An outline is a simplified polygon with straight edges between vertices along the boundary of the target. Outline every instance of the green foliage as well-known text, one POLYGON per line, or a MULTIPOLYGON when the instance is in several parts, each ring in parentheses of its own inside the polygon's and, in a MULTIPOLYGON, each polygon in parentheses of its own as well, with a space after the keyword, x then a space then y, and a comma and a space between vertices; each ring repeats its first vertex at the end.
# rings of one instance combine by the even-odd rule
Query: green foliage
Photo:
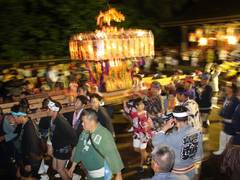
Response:
MULTIPOLYGON (((103 0, 0 0, 0 7, 2 7, 0 13, 0 22, 1 26, 0 37, 0 59, 8 59, 12 60, 21 59, 41 59, 53 57, 64 57, 68 56, 68 39, 75 33, 92 31, 96 29, 96 17, 100 10, 104 10, 108 8, 107 1, 103 0)), ((156 44, 159 45, 167 38, 161 38, 169 35, 165 31, 159 28, 159 22, 164 19, 172 17, 175 11, 179 11, 187 0, 114 0, 112 5, 122 12, 126 17, 126 21, 117 25, 127 28, 138 28, 151 29, 156 37, 156 44)))

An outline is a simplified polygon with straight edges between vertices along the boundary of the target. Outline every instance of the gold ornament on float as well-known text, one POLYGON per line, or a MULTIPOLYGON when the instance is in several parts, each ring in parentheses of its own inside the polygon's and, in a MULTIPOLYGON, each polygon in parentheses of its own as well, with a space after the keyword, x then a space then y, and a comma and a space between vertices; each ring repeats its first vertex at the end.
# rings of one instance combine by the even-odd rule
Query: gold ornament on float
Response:
POLYGON ((129 62, 139 57, 150 57, 154 56, 154 38, 153 34, 150 30, 134 29, 129 29, 125 30, 122 28, 118 28, 110 25, 112 21, 121 22, 125 20, 124 15, 120 12, 113 8, 111 8, 104 12, 100 12, 97 18, 97 25, 101 28, 94 32, 86 33, 80 33, 76 34, 71 37, 69 42, 70 58, 73 60, 78 60, 85 61, 87 68, 89 72, 89 79, 90 83, 95 84, 100 90, 103 89, 108 92, 132 88, 132 79, 131 72, 129 66, 129 62))
POLYGON ((105 12, 101 12, 97 18, 97 24, 101 29, 94 32, 86 33, 79 33, 72 36, 69 43, 70 55, 71 59, 76 60, 94 60, 96 61, 114 59, 123 59, 141 57, 150 57, 154 56, 154 38, 153 33, 149 30, 135 29, 131 29, 125 30, 122 28, 119 29, 116 27, 111 26, 111 21, 120 22, 124 21, 125 19, 124 15, 113 8, 112 8, 105 12), (108 26, 104 26, 105 23, 108 26))

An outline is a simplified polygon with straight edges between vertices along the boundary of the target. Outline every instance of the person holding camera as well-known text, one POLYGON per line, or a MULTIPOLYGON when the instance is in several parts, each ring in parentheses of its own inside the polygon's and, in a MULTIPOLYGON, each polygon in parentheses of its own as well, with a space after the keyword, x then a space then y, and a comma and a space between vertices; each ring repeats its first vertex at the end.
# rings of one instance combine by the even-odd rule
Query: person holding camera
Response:
POLYGON ((192 179, 194 178, 195 174, 203 155, 202 138, 202 133, 198 130, 188 124, 188 109, 183 106, 176 106, 173 111, 173 118, 167 121, 163 126, 161 130, 157 134, 153 136, 152 143, 154 147, 158 146, 161 144, 167 145, 173 149, 175 153, 175 163, 172 172, 178 175, 185 175, 192 179), (166 133, 171 129, 173 129, 171 133, 166 133))

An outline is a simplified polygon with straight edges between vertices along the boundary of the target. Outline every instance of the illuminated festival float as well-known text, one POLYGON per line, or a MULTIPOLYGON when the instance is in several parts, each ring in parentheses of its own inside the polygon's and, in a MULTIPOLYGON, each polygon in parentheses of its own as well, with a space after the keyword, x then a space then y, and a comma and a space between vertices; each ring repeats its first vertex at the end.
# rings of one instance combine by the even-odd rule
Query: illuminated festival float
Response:
POLYGON ((124 21, 125 19, 124 15, 113 8, 111 8, 105 12, 100 12, 97 18, 97 25, 101 28, 94 32, 86 33, 79 33, 72 36, 69 43, 70 57, 72 60, 76 60, 85 61, 87 69, 89 73, 89 81, 94 84, 98 86, 99 90, 102 91, 109 92, 119 90, 132 88, 132 83, 131 62, 139 58, 154 57, 154 38, 153 34, 150 30, 134 29, 128 29, 118 28, 111 25, 111 21, 120 22, 124 21))

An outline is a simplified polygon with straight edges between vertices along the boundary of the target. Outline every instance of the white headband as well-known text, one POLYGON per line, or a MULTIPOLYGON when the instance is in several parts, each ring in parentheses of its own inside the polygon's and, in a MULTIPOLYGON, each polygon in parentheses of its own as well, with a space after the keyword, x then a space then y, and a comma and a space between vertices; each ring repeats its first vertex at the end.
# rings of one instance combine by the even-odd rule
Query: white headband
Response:
POLYGON ((51 111, 58 112, 60 108, 56 106, 57 105, 53 102, 49 100, 48 105, 48 107, 51 111))
POLYGON ((189 114, 187 112, 175 113, 177 112, 174 113, 173 111, 173 116, 179 118, 187 117, 189 114))

